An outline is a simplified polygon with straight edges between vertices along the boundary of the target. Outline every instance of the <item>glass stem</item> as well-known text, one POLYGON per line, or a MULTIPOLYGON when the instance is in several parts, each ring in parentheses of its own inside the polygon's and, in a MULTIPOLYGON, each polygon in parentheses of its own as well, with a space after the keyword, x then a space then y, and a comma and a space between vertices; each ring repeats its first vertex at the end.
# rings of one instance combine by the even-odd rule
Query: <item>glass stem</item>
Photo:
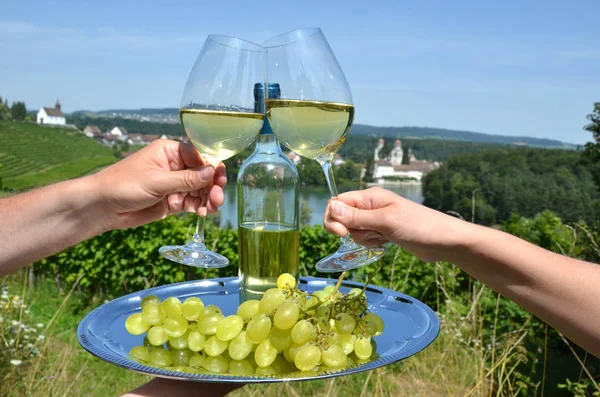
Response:
POLYGON ((205 228, 206 216, 198 216, 198 219, 196 227, 194 234, 192 238, 193 243, 201 245, 204 245, 204 234, 205 228))
MULTIPOLYGON (((335 183, 333 172, 333 168, 331 160, 320 163, 323 170, 330 192, 332 198, 336 198, 338 195, 337 189, 335 183)), ((340 251, 347 251, 355 249, 359 247, 351 238, 349 232, 345 236, 340 238, 341 244, 340 251)))

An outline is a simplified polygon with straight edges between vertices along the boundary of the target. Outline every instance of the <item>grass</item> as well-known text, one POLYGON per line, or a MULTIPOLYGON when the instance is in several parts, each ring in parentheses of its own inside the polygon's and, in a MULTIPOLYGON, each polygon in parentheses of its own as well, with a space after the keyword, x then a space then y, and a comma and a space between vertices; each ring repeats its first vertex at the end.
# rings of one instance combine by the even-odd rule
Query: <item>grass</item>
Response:
POLYGON ((112 156, 103 156, 86 158, 55 166, 49 168, 45 171, 26 174, 14 177, 3 179, 2 183, 4 188, 14 190, 18 190, 45 185, 85 175, 101 167, 114 163, 118 159, 112 156))
MULTIPOLYGON (((323 381, 299 382, 265 385, 249 385, 231 394, 235 396, 273 396, 471 396, 478 397, 530 395, 540 395, 540 386, 526 385, 519 377, 519 366, 526 363, 525 330, 497 336, 496 341, 492 346, 483 347, 482 322, 479 303, 482 296, 491 292, 483 286, 475 292, 464 316, 465 303, 447 295, 443 278, 438 283, 439 292, 446 302, 444 311, 440 314, 442 330, 436 341, 423 351, 404 361, 372 371, 323 381)), ((59 291, 54 280, 40 278, 33 289, 28 288, 27 273, 23 271, 5 278, 3 285, 8 288, 10 302, 14 294, 19 295, 19 302, 27 302, 26 307, 12 310, 12 317, 26 324, 43 323, 42 333, 46 337, 35 345, 41 354, 24 360, 20 366, 8 364, 9 359, 18 358, 19 352, 9 352, 8 336, 15 339, 15 332, 11 332, 9 311, 2 305, 0 313, 4 320, 0 324, 0 354, 9 354, 5 358, 4 373, 0 373, 0 395, 9 397, 83 395, 88 397, 118 395, 147 382, 150 378, 106 363, 84 351, 78 344, 75 332, 79 321, 93 308, 104 302, 98 297, 90 299, 88 294, 75 286, 69 291, 59 291)), ((555 385, 548 381, 544 395, 557 395, 555 385)))
POLYGON ((111 149, 103 146, 77 131, 67 128, 43 126, 32 123, 25 123, 0 121, 0 177, 3 181, 3 188, 17 190, 56 182, 62 180, 77 177, 116 161, 111 149))

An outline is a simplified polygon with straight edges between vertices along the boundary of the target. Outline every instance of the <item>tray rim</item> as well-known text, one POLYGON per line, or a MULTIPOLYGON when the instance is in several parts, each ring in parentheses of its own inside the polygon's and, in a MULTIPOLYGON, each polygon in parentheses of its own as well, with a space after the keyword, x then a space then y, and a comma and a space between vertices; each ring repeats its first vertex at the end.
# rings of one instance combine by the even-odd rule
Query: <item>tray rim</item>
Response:
MULTIPOLYGON (((90 312, 81 320, 77 328, 77 338, 83 349, 98 358, 113 365, 147 375, 176 380, 198 382, 246 384, 251 383, 275 383, 291 381, 299 381, 320 380, 368 371, 395 363, 407 358, 421 351, 431 344, 437 337, 440 331, 440 322, 438 316, 428 305, 413 297, 397 291, 371 284, 366 288, 376 290, 381 293, 405 299, 416 305, 426 313, 430 323, 430 327, 409 348, 367 363, 329 372, 323 372, 316 375, 299 377, 289 376, 239 376, 171 371, 144 365, 106 349, 98 338, 94 341, 88 336, 87 329, 89 324, 107 305, 130 299, 137 296, 141 293, 150 294, 154 291, 163 289, 206 281, 213 282, 219 285, 231 282, 240 281, 238 277, 214 278, 193 280, 153 287, 121 296, 101 305, 90 312), (95 342, 100 342, 103 346, 99 348, 95 342)), ((317 281, 335 284, 335 279, 310 276, 301 276, 299 284, 317 281)), ((342 285, 346 286, 363 287, 364 283, 348 280, 344 280, 342 285)))

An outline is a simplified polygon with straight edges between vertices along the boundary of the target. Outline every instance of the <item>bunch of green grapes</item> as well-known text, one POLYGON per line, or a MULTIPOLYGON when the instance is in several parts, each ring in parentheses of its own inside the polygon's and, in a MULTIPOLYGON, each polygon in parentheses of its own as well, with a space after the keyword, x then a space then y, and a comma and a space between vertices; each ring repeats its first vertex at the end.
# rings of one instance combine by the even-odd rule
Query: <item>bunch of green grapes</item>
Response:
POLYGON ((147 296, 141 302, 141 312, 130 315, 124 324, 128 332, 135 335, 146 334, 143 346, 136 346, 130 352, 131 356, 145 363, 176 371, 191 372, 228 373, 234 375, 278 375, 301 371, 311 371, 324 372, 343 369, 349 366, 363 363, 372 358, 375 348, 372 337, 382 335, 385 324, 377 314, 367 311, 367 302, 363 289, 355 288, 344 294, 339 291, 341 278, 336 286, 327 286, 322 290, 308 294, 296 288, 296 280, 292 275, 285 273, 278 277, 277 288, 269 289, 260 300, 248 300, 239 305, 236 315, 225 316, 217 306, 204 304, 198 297, 191 297, 182 302, 174 296, 162 301, 155 296, 147 296))

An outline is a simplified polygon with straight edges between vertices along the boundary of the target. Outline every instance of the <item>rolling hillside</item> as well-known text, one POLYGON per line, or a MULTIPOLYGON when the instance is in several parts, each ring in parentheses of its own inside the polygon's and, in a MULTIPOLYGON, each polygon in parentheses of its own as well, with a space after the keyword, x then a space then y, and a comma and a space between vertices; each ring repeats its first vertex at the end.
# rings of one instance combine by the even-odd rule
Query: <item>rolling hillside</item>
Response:
POLYGON ((111 149, 102 146, 93 140, 78 132, 70 129, 41 126, 32 123, 0 122, 0 176, 3 189, 18 190, 51 183, 84 175, 98 168, 112 163, 116 161, 111 149))
MULTIPOLYGON (((491 144, 525 145, 529 146, 555 148, 575 149, 575 145, 556 140, 523 136, 495 135, 476 132, 437 128, 405 126, 399 127, 383 127, 360 124, 354 124, 351 131, 351 135, 369 135, 377 137, 431 139, 460 141, 491 144)), ((142 129, 161 130, 168 134, 177 135, 184 135, 183 129, 178 125, 178 108, 162 108, 152 109, 144 108, 135 110, 129 109, 115 109, 95 112, 87 111, 75 111, 69 117, 70 122, 82 126, 89 124, 98 124, 106 129, 117 124, 122 125, 136 133, 158 133, 156 132, 143 132, 142 129), (165 122, 166 118, 175 122, 177 126, 165 122)))

